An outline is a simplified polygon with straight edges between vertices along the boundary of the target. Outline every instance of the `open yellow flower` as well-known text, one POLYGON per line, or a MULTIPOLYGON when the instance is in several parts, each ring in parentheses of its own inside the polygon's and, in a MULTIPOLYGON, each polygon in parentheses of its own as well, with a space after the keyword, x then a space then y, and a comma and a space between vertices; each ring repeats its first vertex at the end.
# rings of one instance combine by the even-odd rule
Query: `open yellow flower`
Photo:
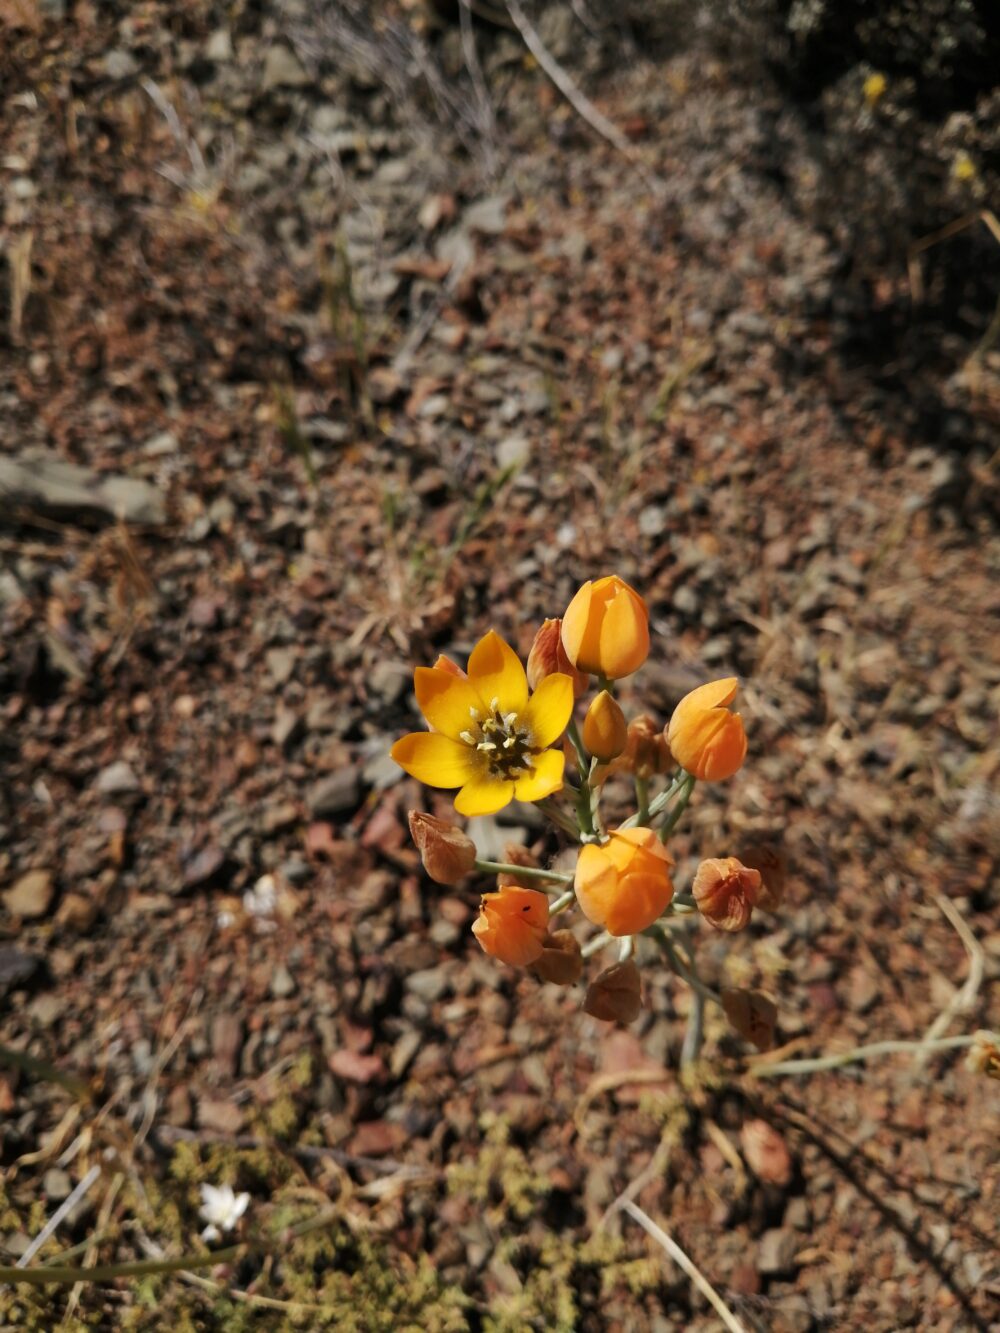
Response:
POLYGON ((492 630, 473 648, 466 678, 440 667, 416 668, 414 679, 417 702, 432 731, 407 734, 392 746, 391 756, 406 772, 428 786, 461 789, 455 799, 455 809, 465 816, 486 815, 501 809, 512 800, 539 801, 562 787, 565 756, 560 750, 548 749, 564 733, 574 706, 573 682, 567 674, 555 673, 545 677, 530 696, 525 670, 511 647, 492 630))

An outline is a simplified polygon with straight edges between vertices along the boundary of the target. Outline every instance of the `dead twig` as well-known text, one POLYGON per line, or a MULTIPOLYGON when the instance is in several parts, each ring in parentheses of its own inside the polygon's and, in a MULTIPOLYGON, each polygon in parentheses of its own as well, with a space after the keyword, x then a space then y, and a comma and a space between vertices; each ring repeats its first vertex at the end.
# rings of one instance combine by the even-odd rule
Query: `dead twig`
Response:
POLYGON ((663 183, 652 174, 624 135, 584 94, 547 48, 518 0, 506 0, 508 11, 526 46, 541 68, 584 121, 601 137, 625 157, 641 177, 645 185, 658 195, 663 193, 663 183))
POLYGON ((722 1298, 680 1246, 639 1207, 633 1201, 627 1200, 621 1203, 621 1210, 627 1212, 661 1247, 685 1274, 696 1288, 711 1304, 730 1333, 746 1333, 746 1328, 725 1303, 722 1298))
POLYGON ((969 973, 963 986, 955 992, 950 1001, 928 1028, 923 1039, 924 1049, 918 1051, 915 1062, 917 1068, 922 1068, 926 1063, 934 1043, 946 1030, 957 1015, 971 1011, 983 979, 985 964, 985 953, 953 902, 940 894, 934 894, 934 901, 958 934, 969 957, 969 973))

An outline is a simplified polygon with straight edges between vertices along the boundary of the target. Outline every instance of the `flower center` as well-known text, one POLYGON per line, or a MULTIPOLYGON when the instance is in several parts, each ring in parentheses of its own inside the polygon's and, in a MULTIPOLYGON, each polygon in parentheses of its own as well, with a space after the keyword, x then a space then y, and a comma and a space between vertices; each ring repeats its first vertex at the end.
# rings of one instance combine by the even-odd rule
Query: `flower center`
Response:
POLYGON ((502 712, 498 698, 493 698, 485 716, 477 708, 470 708, 471 727, 460 734, 461 740, 473 747, 482 758, 490 777, 499 780, 515 780, 531 770, 531 735, 527 725, 519 721, 516 712, 502 712))

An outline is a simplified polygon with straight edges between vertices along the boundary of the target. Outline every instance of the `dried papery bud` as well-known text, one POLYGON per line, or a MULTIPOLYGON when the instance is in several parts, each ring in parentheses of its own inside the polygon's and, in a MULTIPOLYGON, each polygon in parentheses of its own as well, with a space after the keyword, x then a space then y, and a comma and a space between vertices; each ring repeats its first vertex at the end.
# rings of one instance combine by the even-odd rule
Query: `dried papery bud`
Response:
POLYGON ((533 969, 541 980, 564 986, 575 984, 582 976, 583 962, 580 944, 570 930, 559 930, 547 935, 543 941, 543 952, 533 965, 533 969))
POLYGON ((975 1032, 973 1045, 970 1047, 966 1061, 966 1066, 971 1073, 983 1074, 993 1079, 1000 1079, 1000 1048, 994 1035, 986 1030, 975 1032))
POLYGON ((761 885, 755 900, 754 905, 768 911, 776 911, 783 901, 787 868, 787 861, 783 852, 775 847, 763 845, 755 845, 741 852, 741 859, 744 865, 759 872, 761 876, 761 885))
POLYGON ((744 929, 749 923, 761 883, 760 872, 745 866, 735 857, 706 859, 699 865, 694 878, 692 891, 700 913, 717 929, 732 932, 744 929))
MULTIPOLYGON (((541 867, 538 859, 529 849, 518 843, 506 843, 504 850, 504 861, 513 865, 536 869, 541 867)), ((534 888, 538 886, 525 879, 519 879, 514 872, 500 872, 497 876, 497 887, 502 888, 516 885, 523 887, 534 888)))
POLYGON ((445 671, 459 678, 466 679, 468 674, 456 663, 446 655, 440 654, 433 664, 433 668, 445 671))
POLYGON ((642 596, 615 574, 583 585, 574 596, 562 619, 562 641, 569 659, 578 670, 601 675, 609 679, 618 679, 637 670, 647 658, 649 650, 648 610, 642 596))
POLYGON ((651 776, 666 774, 675 764, 665 733, 648 714, 643 714, 629 721, 626 748, 619 761, 623 771, 633 772, 637 777, 648 780, 651 776))
POLYGON ((774 1043, 774 1036, 777 1017, 777 1007, 762 991, 724 988, 721 993, 722 1007, 732 1027, 741 1038, 751 1043, 760 1051, 770 1050, 774 1043))
POLYGON ((441 884, 456 884, 472 871, 476 860, 476 846, 469 837, 456 827, 427 813, 410 811, 408 815, 409 828, 425 869, 430 878, 441 884))
POLYGON ((472 930, 484 951, 513 966, 524 966, 534 962, 541 956, 549 918, 549 905, 546 895, 535 890, 509 886, 499 892, 482 895, 479 918, 473 923, 472 930))
POLYGON ((604 1021, 633 1022, 641 1013, 641 983, 639 971, 634 960, 630 958, 603 971, 588 988, 583 1007, 585 1012, 604 1021))
POLYGON ((626 721, 621 707, 607 690, 602 690, 591 703, 583 723, 582 734, 583 743, 589 753, 605 763, 621 754, 626 745, 628 737, 626 721))
POLYGON ((586 692, 589 682, 589 677, 575 668, 568 658, 561 639, 562 620, 557 618, 545 620, 537 632, 527 659, 527 676, 530 688, 535 691, 542 679, 552 674, 559 673, 568 675, 573 683, 574 698, 580 698, 586 692))

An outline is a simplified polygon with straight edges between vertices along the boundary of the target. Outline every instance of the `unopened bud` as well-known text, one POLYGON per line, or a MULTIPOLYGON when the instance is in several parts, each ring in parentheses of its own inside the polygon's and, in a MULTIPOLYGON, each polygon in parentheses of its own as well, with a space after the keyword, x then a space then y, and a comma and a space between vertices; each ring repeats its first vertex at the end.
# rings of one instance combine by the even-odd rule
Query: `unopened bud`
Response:
POLYGON ((562 623, 561 619, 546 619, 538 630, 528 656, 526 669, 529 686, 533 692, 545 677, 557 673, 566 674, 572 679, 574 698, 580 698, 587 690, 589 677, 575 668, 570 661, 562 642, 561 633, 562 623))
POLYGON ((473 869, 476 859, 476 848, 471 839, 456 827, 427 813, 410 811, 408 815, 409 828, 427 874, 436 882, 449 885, 458 883, 473 869))
POLYGON ((630 958, 609 968, 600 974, 588 988, 583 1007, 584 1011, 601 1020, 628 1023, 634 1021, 641 1013, 641 984, 639 972, 634 960, 630 958))
POLYGON ((712 926, 731 933, 744 929, 749 923, 761 884, 761 875, 757 870, 746 867, 735 857, 706 859, 699 865, 694 878, 692 890, 699 911, 712 926))
POLYGON ((722 1008, 732 1027, 739 1036, 754 1045, 760 1051, 770 1050, 773 1046, 777 1014, 776 1005, 761 991, 738 989, 723 989, 721 993, 722 1008))
POLYGON ((583 720, 583 743, 590 752, 606 763, 620 755, 628 738, 628 728, 625 724, 625 716, 619 703, 606 690, 602 690, 587 710, 587 715, 583 720))
POLYGON ((541 980, 564 986, 575 984, 580 979, 583 969, 583 961, 580 945, 573 933, 568 930, 558 930, 544 937, 542 954, 533 965, 533 969, 541 980))

